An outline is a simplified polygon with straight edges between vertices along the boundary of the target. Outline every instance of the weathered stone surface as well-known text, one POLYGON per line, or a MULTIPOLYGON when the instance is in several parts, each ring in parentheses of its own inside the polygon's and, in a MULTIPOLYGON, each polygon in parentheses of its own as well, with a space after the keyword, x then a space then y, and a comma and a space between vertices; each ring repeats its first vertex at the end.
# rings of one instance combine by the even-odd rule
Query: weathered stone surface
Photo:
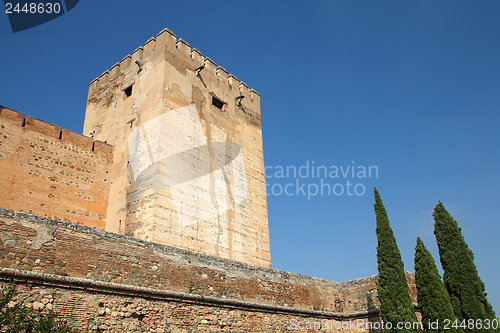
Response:
POLYGON ((9 239, 11 240, 6 240, 4 243, 4 245, 12 247, 15 247, 17 243, 15 240, 9 239))
POLYGON ((32 309, 36 311, 40 311, 44 309, 45 305, 42 303, 37 301, 32 303, 32 309))
POLYGON ((84 129, 84 134, 114 145, 114 162, 111 172, 112 184, 110 190, 106 230, 164 244, 249 263, 270 267, 270 252, 260 110, 260 96, 253 90, 197 51, 191 49, 185 41, 176 41, 168 31, 163 31, 90 84, 84 129))

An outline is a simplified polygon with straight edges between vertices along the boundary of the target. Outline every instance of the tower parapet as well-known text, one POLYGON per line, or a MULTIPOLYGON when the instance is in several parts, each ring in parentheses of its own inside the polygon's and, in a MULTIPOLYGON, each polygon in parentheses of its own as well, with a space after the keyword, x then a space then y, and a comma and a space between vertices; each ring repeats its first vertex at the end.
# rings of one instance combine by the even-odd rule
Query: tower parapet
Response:
POLYGON ((145 43, 90 83, 84 129, 84 134, 115 146, 106 229, 112 231, 156 242, 263 266, 270 266, 270 253, 260 111, 260 95, 241 81, 168 29, 164 29, 145 43))

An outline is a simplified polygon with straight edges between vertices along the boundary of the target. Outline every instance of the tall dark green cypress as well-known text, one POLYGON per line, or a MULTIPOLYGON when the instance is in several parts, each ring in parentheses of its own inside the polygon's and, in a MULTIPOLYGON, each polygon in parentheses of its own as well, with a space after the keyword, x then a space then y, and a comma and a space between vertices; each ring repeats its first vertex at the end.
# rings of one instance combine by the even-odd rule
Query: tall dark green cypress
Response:
POLYGON ((378 241, 377 252, 377 257, 379 274, 379 278, 377 282, 377 289, 380 302, 380 315, 386 326, 390 322, 392 326, 392 330, 384 329, 384 332, 419 332, 418 328, 398 330, 396 328, 398 323, 416 323, 417 321, 411 297, 409 293, 409 288, 404 269, 404 265, 401 256, 393 231, 390 225, 387 213, 376 187, 374 189, 375 202, 374 206, 377 224, 376 231, 378 241))
MULTIPOLYGON (((448 212, 440 201, 436 206, 433 214, 435 221, 435 234, 439 250, 441 264, 444 272, 443 277, 444 283, 450 297, 451 301, 456 317, 460 320, 471 320, 475 321, 488 319, 494 320, 495 314, 486 297, 485 288, 474 263, 474 257, 465 240, 457 223, 448 212)), ((467 329, 467 331, 474 332, 497 332, 500 330, 486 329, 479 329, 475 323, 472 329, 467 329)))
POLYGON ((422 240, 418 236, 415 251, 415 275, 416 285, 418 292, 418 303, 421 311, 423 328, 427 332, 442 332, 446 331, 453 332, 458 332, 452 326, 456 318, 453 311, 448 293, 445 288, 440 276, 434 260, 431 254, 425 246, 422 240))

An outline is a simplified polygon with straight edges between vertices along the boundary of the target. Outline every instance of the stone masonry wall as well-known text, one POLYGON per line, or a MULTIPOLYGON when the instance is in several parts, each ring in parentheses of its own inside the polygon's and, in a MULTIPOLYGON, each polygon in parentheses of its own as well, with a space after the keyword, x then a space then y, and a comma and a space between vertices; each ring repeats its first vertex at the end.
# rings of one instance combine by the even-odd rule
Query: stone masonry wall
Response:
POLYGON ((243 263, 140 240, 70 223, 43 218, 37 216, 0 209, 0 239, 2 243, 0 250, 0 266, 46 273, 52 273, 107 282, 111 282, 216 297, 315 310, 321 310, 345 313, 368 310, 374 308, 377 304, 375 281, 374 276, 341 283, 243 263))
MULTIPOLYGON (((340 283, 248 264, 149 242, 71 223, 0 209, 0 268, 0 280, 7 281, 14 279, 21 284, 18 300, 37 310, 54 310, 79 329, 112 332, 138 331, 163 332, 287 332, 290 325, 326 320, 346 323, 353 320, 377 321, 378 305, 374 276, 340 283)), ((368 332, 365 328, 325 331, 368 332)))
POLYGON ((110 181, 108 171, 111 164, 113 150, 111 146, 76 133, 35 118, 4 107, 0 106, 0 183, 2 187, 0 191, 0 207, 68 221, 102 229, 105 229, 109 187, 110 181))
MULTIPOLYGON (((81 329, 110 332, 140 331, 163 332, 287 332, 291 324, 304 325, 308 322, 319 322, 325 319, 333 322, 346 323, 355 320, 378 321, 378 302, 374 276, 343 282, 336 282, 234 261, 141 240, 71 223, 0 209, 0 269, 0 280, 8 281, 13 279, 21 284, 18 300, 35 309, 46 311, 51 309, 59 313, 72 324, 81 329)), ((376 331, 359 327, 355 329, 325 330, 329 332, 361 332, 376 331)), ((413 276, 409 274, 412 296, 416 302, 413 276)))
POLYGON ((366 312, 347 315, 336 313, 296 309, 277 306, 263 306, 256 303, 236 301, 161 291, 138 287, 133 287, 82 279, 52 276, 37 273, 23 272, 0 268, 0 286, 6 286, 8 282, 16 282, 18 293, 10 305, 21 303, 27 307, 43 313, 53 311, 73 327, 85 332, 127 332, 186 333, 219 332, 246 333, 256 332, 265 333, 302 331, 313 332, 379 332, 380 324, 377 311, 366 312))

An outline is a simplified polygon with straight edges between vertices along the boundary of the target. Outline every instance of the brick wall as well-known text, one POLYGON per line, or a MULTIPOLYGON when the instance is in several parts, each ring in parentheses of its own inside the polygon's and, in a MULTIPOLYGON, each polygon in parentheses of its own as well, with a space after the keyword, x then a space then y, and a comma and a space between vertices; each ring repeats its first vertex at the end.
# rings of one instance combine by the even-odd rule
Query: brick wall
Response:
POLYGON ((25 117, 22 113, 0 106, 0 183, 2 187, 0 191, 0 207, 78 223, 102 229, 105 225, 109 186, 108 170, 111 162, 113 148, 106 144, 65 129, 30 116, 25 117))

